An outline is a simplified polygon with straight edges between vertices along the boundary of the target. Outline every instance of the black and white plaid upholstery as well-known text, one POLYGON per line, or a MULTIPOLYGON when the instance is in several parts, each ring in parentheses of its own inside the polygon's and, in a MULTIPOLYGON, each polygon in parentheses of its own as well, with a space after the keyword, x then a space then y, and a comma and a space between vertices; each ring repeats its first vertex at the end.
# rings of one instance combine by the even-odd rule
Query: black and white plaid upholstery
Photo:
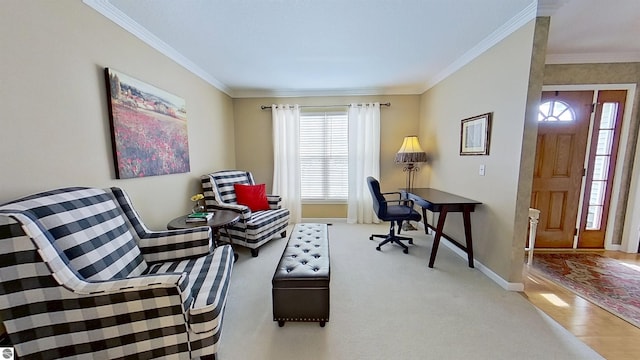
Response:
POLYGON ((207 227, 168 231, 150 231, 143 225, 125 193, 121 189, 65 188, 29 196, 0 206, 0 317, 19 358, 40 359, 74 358, 79 359, 187 359, 215 355, 217 348, 233 263, 233 250, 227 245, 212 249, 211 230, 207 227))
MULTIPOLYGON (((251 172, 236 170, 226 170, 212 173, 201 176, 201 180, 207 208, 212 210, 219 209, 228 209, 240 213, 240 221, 227 229, 232 242, 241 246, 247 247, 256 251, 262 245, 272 239, 285 233, 289 220, 290 215, 289 210, 280 206, 281 197, 277 195, 267 195, 270 210, 252 212, 247 206, 237 204, 234 184, 255 185, 251 172)), ((220 235, 227 238, 227 233, 223 231, 220 235)))

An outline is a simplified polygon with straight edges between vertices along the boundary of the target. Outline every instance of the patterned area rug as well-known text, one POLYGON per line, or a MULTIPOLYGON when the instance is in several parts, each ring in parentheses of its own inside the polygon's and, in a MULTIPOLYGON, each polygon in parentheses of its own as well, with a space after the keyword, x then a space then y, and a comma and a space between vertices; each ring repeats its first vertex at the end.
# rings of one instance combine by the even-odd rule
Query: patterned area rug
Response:
POLYGON ((615 259, 605 257, 598 254, 582 253, 535 253, 533 267, 549 278, 575 293, 632 324, 640 328, 640 267, 636 265, 626 265, 615 259))

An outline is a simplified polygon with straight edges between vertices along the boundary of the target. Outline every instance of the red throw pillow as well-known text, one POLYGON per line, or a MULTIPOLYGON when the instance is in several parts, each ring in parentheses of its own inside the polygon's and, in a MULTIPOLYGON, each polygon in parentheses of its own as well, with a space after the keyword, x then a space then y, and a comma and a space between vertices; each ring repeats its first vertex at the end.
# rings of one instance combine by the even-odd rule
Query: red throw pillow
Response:
POLYGON ((249 207, 253 211, 268 210, 270 209, 266 195, 266 191, 265 184, 250 185, 234 184, 234 188, 236 195, 236 200, 238 204, 245 205, 249 207))

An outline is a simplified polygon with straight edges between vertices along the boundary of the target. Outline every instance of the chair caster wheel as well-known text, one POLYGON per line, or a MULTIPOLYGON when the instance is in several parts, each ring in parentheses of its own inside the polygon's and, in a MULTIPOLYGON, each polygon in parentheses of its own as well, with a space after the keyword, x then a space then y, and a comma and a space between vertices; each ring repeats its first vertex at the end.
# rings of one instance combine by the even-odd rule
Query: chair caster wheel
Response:
POLYGON ((379 246, 377 247, 376 248, 377 251, 381 251, 381 249, 379 246))
POLYGON ((373 240, 373 236, 369 236, 371 237, 368 239, 373 240))
POLYGON ((413 240, 409 240, 408 243, 413 245, 413 240))
POLYGON ((408 249, 404 249, 403 252, 404 254, 408 254, 408 249))

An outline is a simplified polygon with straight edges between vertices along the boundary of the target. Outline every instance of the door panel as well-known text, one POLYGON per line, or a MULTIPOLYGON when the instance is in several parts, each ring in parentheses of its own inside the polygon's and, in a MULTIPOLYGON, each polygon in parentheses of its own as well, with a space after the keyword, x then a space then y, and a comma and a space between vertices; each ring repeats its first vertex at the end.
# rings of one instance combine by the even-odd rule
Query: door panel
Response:
POLYGON ((584 163, 593 95, 593 91, 571 91, 569 92, 543 92, 538 125, 538 134, 531 203, 531 207, 541 210, 536 239, 536 247, 547 248, 571 248, 576 230, 577 215, 584 168, 584 163))
POLYGON ((567 191, 551 191, 549 197, 549 205, 547 210, 548 214, 548 219, 546 229, 549 230, 554 230, 561 231, 564 227, 564 214, 567 206, 566 202, 568 193, 567 191))
POLYGON ((573 154, 572 150, 576 140, 575 134, 558 134, 555 140, 556 141, 555 148, 556 146, 555 159, 553 166, 552 175, 555 178, 566 178, 571 176, 571 164, 573 154))

